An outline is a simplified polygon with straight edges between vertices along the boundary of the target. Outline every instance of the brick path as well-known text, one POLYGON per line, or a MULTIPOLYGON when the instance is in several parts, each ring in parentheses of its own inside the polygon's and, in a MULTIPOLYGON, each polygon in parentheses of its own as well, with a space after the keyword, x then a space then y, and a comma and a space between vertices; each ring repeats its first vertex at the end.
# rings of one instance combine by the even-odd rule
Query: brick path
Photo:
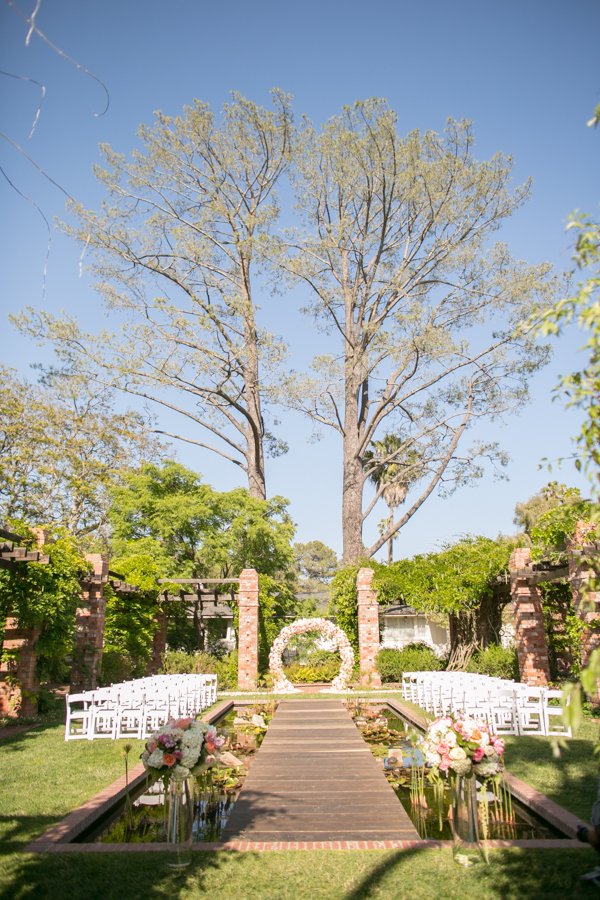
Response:
POLYGON ((281 701, 263 743, 252 765, 224 833, 223 842, 238 840, 258 842, 319 841, 420 841, 417 832, 340 700, 298 700, 281 701))

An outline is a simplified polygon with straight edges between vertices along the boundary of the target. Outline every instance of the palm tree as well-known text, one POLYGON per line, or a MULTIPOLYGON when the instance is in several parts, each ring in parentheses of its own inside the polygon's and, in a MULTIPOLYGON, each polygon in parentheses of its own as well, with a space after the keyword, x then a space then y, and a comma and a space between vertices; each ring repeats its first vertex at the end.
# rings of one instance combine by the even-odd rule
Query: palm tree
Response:
MULTIPOLYGON (((371 443, 371 448, 364 453, 363 465, 368 477, 388 507, 390 514, 384 525, 385 529, 393 523, 395 509, 405 501, 409 489, 420 477, 419 455, 417 449, 412 445, 406 448, 405 442, 395 434, 386 434, 382 439, 371 443)), ((393 535, 388 538, 388 565, 393 562, 393 535)))

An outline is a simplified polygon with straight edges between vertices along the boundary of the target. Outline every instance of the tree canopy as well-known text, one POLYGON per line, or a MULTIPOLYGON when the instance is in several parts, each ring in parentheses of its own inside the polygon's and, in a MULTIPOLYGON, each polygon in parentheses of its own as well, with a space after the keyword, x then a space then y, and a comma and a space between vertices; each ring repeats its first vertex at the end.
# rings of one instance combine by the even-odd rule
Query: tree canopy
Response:
POLYGON ((547 358, 544 348, 536 345, 527 318, 554 298, 556 287, 547 264, 532 266, 513 259, 506 246, 491 240, 504 221, 527 200, 530 186, 511 188, 511 159, 499 154, 481 163, 474 158, 470 123, 450 120, 445 134, 412 132, 405 137, 398 134, 396 115, 384 101, 375 99, 350 105, 318 131, 306 121, 297 140, 293 173, 304 227, 287 241, 282 263, 293 278, 305 283, 313 295, 312 314, 330 337, 331 351, 314 360, 315 377, 294 379, 284 386, 294 405, 319 424, 337 430, 343 438, 343 504, 344 562, 354 562, 366 554, 362 538, 363 523, 373 510, 378 497, 363 507, 363 489, 369 473, 365 455, 383 427, 401 439, 405 454, 414 450, 420 459, 419 477, 405 509, 366 551, 372 555, 413 516, 434 490, 448 491, 483 473, 483 463, 505 461, 497 446, 477 439, 465 447, 466 436, 482 418, 492 419, 525 403, 530 375, 547 358))
POLYGON ((19 518, 34 524, 44 523, 62 526, 81 539, 83 535, 101 532, 105 540, 109 489, 121 470, 132 469, 143 460, 155 459, 160 453, 159 444, 149 435, 143 416, 130 410, 118 414, 112 407, 112 397, 106 392, 96 393, 78 379, 35 385, 21 378, 12 370, 0 367, 3 390, 0 402, 0 519, 19 518))
POLYGON ((154 577, 228 578, 237 576, 244 567, 253 567, 265 575, 282 576, 291 573, 293 564, 291 545, 294 528, 286 509, 286 501, 279 497, 265 501, 251 496, 247 490, 240 488, 227 492, 217 492, 203 482, 198 474, 169 459, 161 465, 146 464, 138 472, 126 474, 121 483, 113 488, 110 519, 113 530, 114 565, 125 569, 130 578, 133 565, 151 572, 154 577))
POLYGON ((338 560, 335 551, 319 540, 314 540, 306 543, 294 543, 293 550, 299 590, 303 592, 315 592, 324 589, 330 582, 338 568, 338 560))
POLYGON ((579 489, 552 481, 526 501, 516 504, 514 523, 522 528, 524 532, 531 536, 533 529, 541 516, 557 507, 568 507, 581 502, 582 498, 579 489))

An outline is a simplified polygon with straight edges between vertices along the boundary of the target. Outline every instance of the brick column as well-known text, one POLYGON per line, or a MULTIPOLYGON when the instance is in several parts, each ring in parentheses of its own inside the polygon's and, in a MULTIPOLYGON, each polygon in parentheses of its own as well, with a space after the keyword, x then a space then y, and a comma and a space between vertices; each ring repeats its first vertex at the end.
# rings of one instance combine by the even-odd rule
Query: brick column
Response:
POLYGON ((376 669, 375 660, 380 648, 379 629, 379 607, 376 594, 372 587, 373 570, 369 568, 361 568, 357 574, 358 639, 359 643, 360 684, 377 687, 381 686, 381 678, 376 669))
POLYGON ((32 716, 37 714, 39 683, 36 672, 37 656, 36 645, 41 633, 41 626, 37 625, 26 629, 19 628, 17 620, 9 617, 6 621, 2 650, 18 650, 18 655, 15 661, 7 666, 7 670, 0 675, 9 676, 9 681, 3 680, 0 684, 0 713, 9 716, 32 716))
POLYGON ((166 648, 167 636, 168 616, 165 609, 161 608, 157 614, 156 619, 156 630, 153 637, 152 654, 148 669, 148 674, 152 675, 157 674, 162 665, 166 648))
POLYGON ((512 553, 509 564, 511 584, 511 594, 515 612, 515 638, 521 682, 531 685, 546 685, 549 679, 549 667, 548 652, 543 620, 541 597, 538 588, 527 581, 527 573, 522 571, 531 563, 531 552, 529 548, 517 548, 512 553))
POLYGON ((238 598, 239 615, 238 634, 238 687, 242 690, 251 690, 256 689, 258 676, 258 616, 259 598, 258 573, 253 569, 244 569, 240 575, 240 582, 238 598))
MULTIPOLYGON (((596 573, 586 561, 592 555, 597 556, 600 548, 597 544, 586 544, 588 533, 593 527, 593 523, 579 522, 576 527, 574 539, 568 546, 569 579, 572 593, 574 610, 585 626, 582 636, 581 657, 582 666, 587 665, 592 651, 600 646, 600 591, 586 589, 589 582, 598 577, 596 573)), ((599 689, 596 696, 600 694, 599 689)))
POLYGON ((76 613, 75 650, 74 664, 71 671, 71 693, 93 689, 98 686, 104 638, 104 630, 106 602, 103 591, 108 579, 108 557, 98 554, 87 554, 85 558, 92 566, 92 573, 85 578, 82 584, 82 605, 76 613))

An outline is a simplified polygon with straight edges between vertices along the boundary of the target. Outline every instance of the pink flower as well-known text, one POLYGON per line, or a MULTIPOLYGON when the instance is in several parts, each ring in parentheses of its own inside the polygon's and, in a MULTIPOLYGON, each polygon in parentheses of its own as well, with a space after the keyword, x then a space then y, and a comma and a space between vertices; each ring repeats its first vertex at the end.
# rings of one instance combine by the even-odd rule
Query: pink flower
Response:
POLYGON ((450 747, 448 743, 441 742, 437 745, 436 749, 436 753, 437 752, 442 756, 447 755, 450 749, 450 747))
POLYGON ((178 720, 174 722, 175 727, 184 730, 190 726, 194 720, 191 718, 183 718, 178 720))
POLYGON ((476 748, 478 749, 474 750, 472 756, 473 762, 477 763, 481 761, 481 760, 485 755, 485 751, 481 748, 476 748))
POLYGON ((505 741, 500 738, 495 738, 492 745, 494 750, 499 756, 503 754, 505 749, 505 741))
POLYGON ((158 746, 157 741, 151 740, 153 741, 148 742, 147 746, 147 750, 150 754, 154 752, 158 746))
POLYGON ((177 761, 175 754, 169 753, 163 753, 163 764, 171 768, 177 761))
POLYGON ((439 764, 439 767, 440 771, 447 772, 450 767, 450 761, 449 757, 445 756, 444 756, 439 764))

